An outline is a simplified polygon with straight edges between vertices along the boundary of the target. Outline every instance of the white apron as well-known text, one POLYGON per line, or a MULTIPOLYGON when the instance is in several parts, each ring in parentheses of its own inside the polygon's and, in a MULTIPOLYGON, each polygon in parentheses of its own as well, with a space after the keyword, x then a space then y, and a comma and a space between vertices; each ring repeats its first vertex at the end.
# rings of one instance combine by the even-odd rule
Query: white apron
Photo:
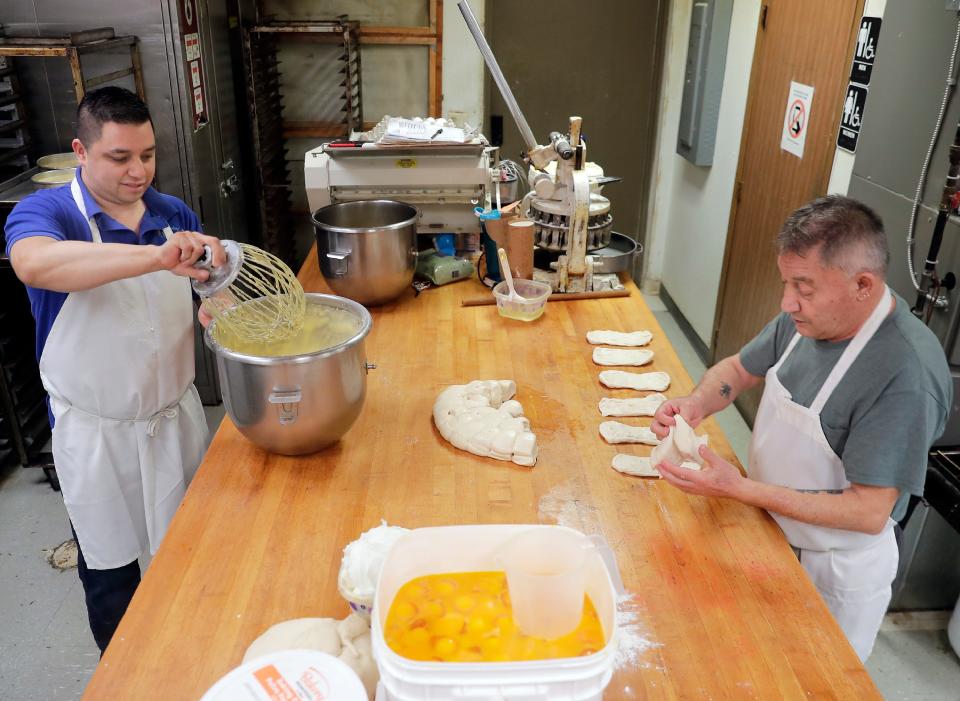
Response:
MULTIPOLYGON (((749 476, 759 481, 799 490, 842 490, 850 486, 841 462, 824 435, 820 420, 820 412, 849 368, 889 313, 893 297, 886 286, 879 304, 846 348, 809 408, 798 405, 777 378, 778 370, 802 337, 796 333, 781 359, 765 374, 766 385, 755 422, 749 453, 749 476)), ((792 546, 799 549, 800 561, 862 661, 869 656, 891 596, 891 585, 897 570, 898 552, 893 529, 894 521, 889 518, 882 533, 875 535, 808 524, 771 512, 792 546)))
MULTIPOLYGON (((193 384, 194 372, 192 301, 189 280, 164 270, 69 294, 52 327, 40 359, 40 372, 54 415, 53 454, 65 504, 87 564, 92 569, 111 569, 130 563, 147 551, 155 553, 205 451, 207 428, 199 397, 193 384)), ((88 221, 94 243, 103 242, 96 221, 88 216, 77 180, 70 186, 76 206, 88 221)), ((168 226, 163 233, 168 238, 173 234, 168 226)))

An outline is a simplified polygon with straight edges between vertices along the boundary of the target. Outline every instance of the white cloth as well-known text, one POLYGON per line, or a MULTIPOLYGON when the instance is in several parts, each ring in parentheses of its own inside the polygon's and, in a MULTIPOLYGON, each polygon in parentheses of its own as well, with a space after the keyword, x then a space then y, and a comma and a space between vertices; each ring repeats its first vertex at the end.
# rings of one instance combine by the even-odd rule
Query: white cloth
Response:
MULTIPOLYGON (((40 371, 54 417, 53 453, 66 507, 88 566, 92 569, 110 569, 134 562, 145 550, 155 553, 203 455, 208 431, 197 391, 193 385, 194 372, 192 300, 188 279, 162 271, 116 281, 86 291, 70 292, 51 329, 40 360, 40 371)), ((70 186, 77 207, 88 221, 94 243, 102 241, 96 221, 88 216, 77 181, 70 186)), ((173 235, 167 226, 165 236, 173 235)))
MULTIPOLYGON (((842 490, 849 487, 841 460, 832 449, 822 430, 819 413, 849 368, 889 313, 892 297, 885 287, 882 297, 874 311, 848 345, 809 408, 793 402, 790 394, 777 378, 777 371, 799 342, 800 334, 795 335, 782 357, 766 374, 766 385, 755 422, 749 453, 749 474, 753 479, 802 491, 842 490)), ((891 596, 891 584, 896 572, 898 556, 891 518, 882 533, 877 535, 808 524, 771 512, 793 547, 801 549, 800 560, 862 661, 869 655, 891 596)))

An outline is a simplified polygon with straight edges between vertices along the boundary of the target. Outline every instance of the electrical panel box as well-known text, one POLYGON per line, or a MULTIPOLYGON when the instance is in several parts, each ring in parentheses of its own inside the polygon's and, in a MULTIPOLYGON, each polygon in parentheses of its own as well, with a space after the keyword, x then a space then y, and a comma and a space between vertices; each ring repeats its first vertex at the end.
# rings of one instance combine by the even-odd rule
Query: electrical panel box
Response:
POLYGON ((715 144, 732 11, 733 0, 698 0, 693 3, 684 79, 684 84, 677 147, 677 153, 698 166, 708 166, 712 164, 715 144))

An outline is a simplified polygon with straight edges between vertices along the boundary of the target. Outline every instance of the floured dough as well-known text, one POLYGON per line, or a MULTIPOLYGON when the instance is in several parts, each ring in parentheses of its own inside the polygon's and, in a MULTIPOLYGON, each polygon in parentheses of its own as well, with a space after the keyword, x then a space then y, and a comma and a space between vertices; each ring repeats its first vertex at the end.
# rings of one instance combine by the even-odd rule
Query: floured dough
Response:
POLYGON ((616 398, 602 398, 599 403, 600 413, 604 416, 617 416, 621 417, 636 416, 654 416, 660 405, 667 400, 667 396, 657 393, 641 398, 620 399, 616 398))
MULTIPOLYGON (((611 466, 616 470, 624 474, 641 477, 648 477, 661 478, 662 476, 658 470, 654 466, 650 457, 645 457, 622 454, 616 454, 611 462, 611 466)), ((698 471, 702 469, 698 463, 688 461, 683 463, 679 466, 698 471)))
POLYGON ((657 465, 664 461, 690 468, 691 463, 698 467, 692 469, 698 469, 702 466, 703 460, 699 453, 699 448, 708 443, 708 437, 696 435, 693 428, 677 413, 674 417, 676 422, 675 426, 671 427, 669 434, 651 453, 651 461, 653 465, 657 465))
POLYGON ((618 370, 606 370, 599 373, 600 382, 607 387, 639 390, 644 391, 648 390, 662 392, 670 386, 670 376, 665 372, 658 372, 636 373, 618 370))
POLYGON ((645 349, 628 349, 608 348, 598 347, 593 350, 593 360, 595 364, 606 366, 639 366, 647 364, 652 360, 654 355, 653 351, 645 349))
POLYGON ((599 426, 599 431, 602 437, 610 444, 631 443, 641 443, 651 445, 657 445, 660 441, 650 428, 631 426, 620 422, 612 421, 604 421, 599 426))
POLYGON ((477 381, 464 385, 454 385, 446 388, 438 396, 433 409, 434 422, 442 436, 457 448, 485 457, 508 460, 523 466, 533 466, 537 460, 538 450, 536 436, 531 432, 529 420, 523 416, 523 409, 519 402, 510 399, 516 392, 515 382, 507 380, 477 381))
POLYGON ((338 657, 358 674, 366 690, 369 699, 374 700, 379 674, 372 652, 370 627, 368 622, 355 613, 342 620, 327 618, 305 618, 288 620, 273 625, 251 643, 242 659, 244 663, 269 653, 294 649, 316 650, 338 657))
POLYGON ((634 332, 621 332, 606 330, 597 330, 593 331, 588 331, 586 335, 587 340, 590 344, 599 345, 626 346, 630 347, 643 346, 647 345, 652 339, 652 333, 646 330, 634 332))

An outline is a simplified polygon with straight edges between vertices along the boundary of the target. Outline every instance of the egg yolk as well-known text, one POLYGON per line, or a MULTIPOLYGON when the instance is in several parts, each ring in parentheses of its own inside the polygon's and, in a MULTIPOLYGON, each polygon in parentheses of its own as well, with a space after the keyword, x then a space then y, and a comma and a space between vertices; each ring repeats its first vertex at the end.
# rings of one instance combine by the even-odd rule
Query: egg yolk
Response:
POLYGON ((599 618, 589 596, 585 596, 583 615, 579 626, 569 634, 551 641, 524 635, 514 624, 505 574, 501 572, 468 572, 423 576, 407 582, 396 594, 389 610, 384 628, 386 643, 397 653, 410 659, 425 661, 486 662, 536 660, 592 655, 603 648, 606 642, 599 618))

